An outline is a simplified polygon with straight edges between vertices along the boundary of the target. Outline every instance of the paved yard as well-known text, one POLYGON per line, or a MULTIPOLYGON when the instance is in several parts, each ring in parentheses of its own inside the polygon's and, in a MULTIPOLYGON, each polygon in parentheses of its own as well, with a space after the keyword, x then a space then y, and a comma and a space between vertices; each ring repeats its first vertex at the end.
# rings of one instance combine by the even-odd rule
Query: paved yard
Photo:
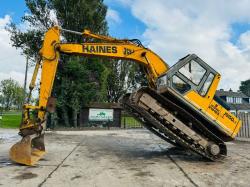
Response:
POLYGON ((228 144, 229 155, 225 160, 218 162, 208 162, 200 158, 200 157, 178 149, 161 140, 157 137, 146 130, 121 130, 99 131, 68 131, 50 132, 46 134, 46 143, 48 154, 34 167, 23 166, 11 163, 8 157, 8 150, 11 145, 19 139, 15 130, 6 130, 0 129, 0 185, 5 186, 45 186, 75 186, 107 186, 111 187, 124 186, 152 186, 156 187, 161 186, 244 186, 250 186, 250 142, 234 142, 228 144))

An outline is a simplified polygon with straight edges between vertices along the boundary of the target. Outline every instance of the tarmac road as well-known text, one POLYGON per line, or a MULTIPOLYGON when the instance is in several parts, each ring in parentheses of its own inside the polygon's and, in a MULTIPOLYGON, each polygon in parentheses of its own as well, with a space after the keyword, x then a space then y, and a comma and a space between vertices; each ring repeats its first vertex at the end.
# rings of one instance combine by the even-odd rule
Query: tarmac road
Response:
POLYGON ((234 142, 228 143, 228 157, 222 161, 216 162, 209 162, 198 156, 171 146, 146 130, 119 130, 87 131, 66 131, 50 132, 46 134, 46 146, 48 153, 35 167, 28 167, 12 163, 8 158, 8 151, 11 145, 19 139, 16 130, 6 130, 0 129, 0 186, 33 186, 57 186, 61 187, 66 186, 93 186, 100 187, 107 186, 111 187, 124 186, 152 186, 156 187, 161 186, 239 186, 250 186, 250 142, 234 142))

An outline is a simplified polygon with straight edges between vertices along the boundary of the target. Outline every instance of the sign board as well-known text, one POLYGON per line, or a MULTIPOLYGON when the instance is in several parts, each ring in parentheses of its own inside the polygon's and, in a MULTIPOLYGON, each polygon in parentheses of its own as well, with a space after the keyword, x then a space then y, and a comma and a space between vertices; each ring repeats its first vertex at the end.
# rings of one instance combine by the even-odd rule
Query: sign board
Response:
POLYGON ((113 109, 100 109, 90 108, 89 111, 89 121, 113 121, 113 109))

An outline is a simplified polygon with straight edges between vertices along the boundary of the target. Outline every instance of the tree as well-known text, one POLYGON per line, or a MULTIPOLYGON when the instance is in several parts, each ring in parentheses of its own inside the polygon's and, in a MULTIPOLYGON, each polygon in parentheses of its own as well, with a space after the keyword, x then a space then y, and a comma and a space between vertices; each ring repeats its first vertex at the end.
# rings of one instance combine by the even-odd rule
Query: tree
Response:
POLYGON ((106 74, 100 73, 105 71, 103 66, 98 62, 93 68, 97 69, 96 73, 93 77, 89 76, 93 70, 90 70, 89 63, 80 63, 74 59, 67 62, 62 70, 58 72, 57 80, 57 84, 55 85, 54 94, 57 98, 58 101, 57 104, 58 115, 61 125, 62 123, 69 127, 71 121, 75 127, 77 122, 77 113, 79 109, 89 103, 89 101, 95 101, 99 102, 104 101, 101 92, 102 88, 103 89, 97 80, 102 79, 100 78, 106 74))
MULTIPOLYGON (((107 34, 107 23, 105 19, 107 10, 107 7, 103 4, 103 0, 68 0, 64 1, 58 0, 26 0, 26 5, 30 12, 26 15, 22 17, 22 21, 26 23, 29 27, 25 32, 19 30, 15 24, 10 24, 7 29, 11 34, 11 39, 13 46, 21 49, 23 54, 27 55, 31 59, 35 60, 42 43, 42 37, 45 31, 47 31, 49 27, 58 24, 63 28, 72 30, 81 31, 85 29, 89 29, 96 33, 107 34)), ((70 119, 76 127, 76 118, 81 106, 85 103, 91 102, 91 98, 95 98, 95 100, 102 101, 106 100, 106 80, 108 71, 104 63, 100 63, 100 59, 92 59, 76 57, 70 57, 66 55, 61 55, 61 62, 56 76, 53 94, 58 97, 58 110, 64 111, 61 120, 63 124, 69 124, 70 119), (76 66, 75 62, 79 63, 79 66, 83 66, 87 73, 85 76, 81 76, 75 75, 80 72, 72 72, 71 70, 76 66), (79 86, 74 86, 74 82, 83 82, 87 83, 91 81, 93 82, 92 89, 87 89, 83 91, 79 86), (85 97, 87 95, 92 96, 84 99, 84 101, 80 100, 81 97, 85 97), (70 96, 66 99, 62 96, 70 96), (67 73, 71 72, 70 77, 67 73), (72 76, 75 80, 71 80, 72 76), (96 91, 92 92, 93 88, 96 91)), ((63 32, 62 34, 65 41, 82 43, 82 37, 79 36, 63 32)))
POLYGON ((17 85, 14 87, 14 97, 13 102, 14 106, 16 106, 19 111, 22 107, 24 100, 25 96, 25 92, 23 86, 22 88, 19 84, 15 84, 17 85))
POLYGON ((108 93, 107 97, 109 102, 118 102, 119 98, 123 95, 128 92, 131 92, 141 86, 147 86, 147 81, 145 75, 138 64, 134 62, 123 60, 118 61, 118 62, 115 60, 110 63, 110 66, 111 70, 108 78, 107 89, 108 93))
MULTIPOLYGON (((62 54, 52 94, 57 97, 57 113, 60 123, 69 126, 73 121, 73 126, 77 125, 76 119, 81 107, 92 101, 98 102, 117 101, 120 96, 128 90, 138 86, 142 76, 138 72, 139 66, 136 64, 123 63, 117 64, 117 60, 103 60, 98 58, 76 57, 64 55, 62 54)), ((29 26, 25 31, 19 30, 17 26, 13 23, 7 28, 11 35, 12 45, 21 49, 24 54, 34 61, 38 57, 38 52, 42 44, 42 38, 44 33, 52 26, 57 24, 66 29, 78 31, 82 31, 89 28, 92 32, 102 34, 108 34, 106 18, 107 7, 104 5, 103 0, 25 0, 29 13, 22 17, 22 21, 29 26)), ((64 42, 73 42, 82 43, 82 37, 71 33, 62 32, 64 42)))
POLYGON ((242 92, 246 95, 250 97, 250 79, 249 79, 245 81, 241 81, 241 84, 239 88, 241 92, 242 92))
POLYGON ((2 96, 0 92, 0 113, 2 111, 4 103, 4 101, 3 94, 2 96))
POLYGON ((1 99, 4 106, 5 110, 9 110, 10 108, 10 107, 14 106, 18 109, 20 109, 24 98, 23 92, 23 88, 19 85, 17 81, 15 81, 12 79, 5 79, 7 80, 2 80, 0 84, 1 99))
MULTIPOLYGON (((106 101, 106 89, 107 69, 102 60, 95 58, 86 58, 68 56, 64 55, 61 59, 62 59, 61 67, 64 67, 58 71, 57 78, 55 84, 54 94, 59 96, 58 102, 59 100, 58 110, 62 109, 63 116, 61 116, 62 122, 66 125, 72 124, 75 128, 77 125, 77 115, 80 111, 81 107, 92 101, 106 101)), ((69 1, 53 0, 50 5, 55 11, 59 25, 63 28, 72 30, 81 31, 85 29, 89 29, 93 32, 103 34, 107 34, 107 23, 105 19, 106 15, 107 9, 102 0, 73 0, 69 1)), ((81 36, 73 35, 69 33, 63 33, 66 41, 81 43, 82 41, 81 36)))

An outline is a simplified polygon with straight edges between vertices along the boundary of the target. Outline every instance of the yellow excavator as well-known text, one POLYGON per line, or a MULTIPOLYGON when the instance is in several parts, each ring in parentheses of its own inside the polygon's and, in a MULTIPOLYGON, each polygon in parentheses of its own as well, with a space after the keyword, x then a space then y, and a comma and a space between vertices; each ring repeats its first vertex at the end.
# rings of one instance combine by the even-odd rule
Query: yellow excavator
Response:
POLYGON ((87 30, 83 32, 79 32, 58 28, 60 27, 56 26, 48 30, 45 35, 43 45, 40 51, 40 57, 36 64, 30 87, 30 92, 29 97, 34 87, 39 69, 41 68, 41 78, 39 98, 39 104, 35 106, 29 104, 29 98, 27 103, 23 107, 23 116, 19 133, 22 137, 21 141, 12 146, 10 150, 10 158, 15 162, 26 165, 35 165, 40 158, 45 154, 44 135, 46 120, 46 112, 54 110, 54 101, 50 98, 59 61, 60 53, 96 57, 106 57, 120 59, 126 59, 140 64, 148 79, 149 87, 143 87, 136 91, 130 94, 126 94, 119 100, 124 108, 142 122, 147 129, 166 141, 172 144, 192 151, 212 161, 223 158, 227 155, 227 150, 225 142, 233 140, 237 134, 241 126, 241 121, 222 106, 219 100, 214 96, 221 77, 220 74, 213 69, 200 58, 194 54, 188 55, 181 59, 174 65, 170 67, 156 54, 149 49, 143 46, 139 40, 118 39, 93 33, 87 30), (64 43, 60 41, 60 32, 69 32, 73 34, 81 35, 86 42, 82 43, 64 43), (32 118, 31 111, 36 111, 35 114, 32 118))

